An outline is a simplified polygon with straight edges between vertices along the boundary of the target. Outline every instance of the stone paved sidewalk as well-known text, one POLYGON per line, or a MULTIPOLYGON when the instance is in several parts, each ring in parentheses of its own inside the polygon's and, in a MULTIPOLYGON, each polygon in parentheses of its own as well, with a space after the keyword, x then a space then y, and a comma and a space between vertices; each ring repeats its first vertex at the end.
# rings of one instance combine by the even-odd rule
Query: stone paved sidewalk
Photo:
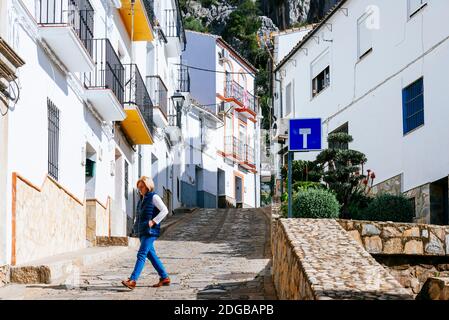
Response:
POLYGON ((131 291, 121 286, 120 281, 129 276, 135 263, 136 249, 130 249, 122 255, 99 265, 80 270, 79 286, 53 285, 8 285, 0 290, 0 298, 17 299, 276 299, 270 273, 270 244, 269 221, 261 209, 201 209, 190 215, 190 219, 183 219, 170 228, 156 243, 156 249, 170 274, 172 281, 172 286, 155 289, 150 286, 159 278, 148 261, 135 290, 131 291))

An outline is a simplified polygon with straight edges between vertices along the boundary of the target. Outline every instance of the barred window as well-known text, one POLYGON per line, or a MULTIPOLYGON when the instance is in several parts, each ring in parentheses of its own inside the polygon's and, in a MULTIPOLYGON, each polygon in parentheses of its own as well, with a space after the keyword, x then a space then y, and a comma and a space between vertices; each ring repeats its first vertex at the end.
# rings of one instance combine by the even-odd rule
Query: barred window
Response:
POLYGON ((58 165, 59 161, 59 110, 51 100, 47 98, 48 127, 48 174, 53 178, 58 180, 59 169, 58 165))
POLYGON ((424 89, 423 78, 419 79, 404 89, 403 90, 403 129, 404 135, 417 128, 424 125, 424 89))

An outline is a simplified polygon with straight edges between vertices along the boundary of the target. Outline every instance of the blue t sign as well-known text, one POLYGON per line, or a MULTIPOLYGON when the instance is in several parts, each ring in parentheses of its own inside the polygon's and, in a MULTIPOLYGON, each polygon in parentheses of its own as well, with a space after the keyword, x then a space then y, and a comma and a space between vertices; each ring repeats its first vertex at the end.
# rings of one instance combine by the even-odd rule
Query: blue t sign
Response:
POLYGON ((289 128, 289 151, 318 151, 322 149, 322 130, 321 126, 322 124, 321 119, 290 119, 289 128))

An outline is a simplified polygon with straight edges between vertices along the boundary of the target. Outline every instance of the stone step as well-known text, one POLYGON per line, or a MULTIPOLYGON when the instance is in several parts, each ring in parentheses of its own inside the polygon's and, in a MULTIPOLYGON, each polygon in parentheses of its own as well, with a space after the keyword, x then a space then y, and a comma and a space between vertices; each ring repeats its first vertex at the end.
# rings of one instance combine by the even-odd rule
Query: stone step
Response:
POLYGON ((129 244, 129 237, 109 236, 96 236, 96 246, 102 247, 117 246, 128 246, 129 244))
POLYGON ((112 247, 92 247, 75 251, 70 253, 66 253, 20 265, 11 267, 10 278, 10 283, 31 284, 43 283, 46 284, 59 284, 74 280, 72 276, 76 277, 79 272, 79 268, 84 267, 91 266, 114 257, 128 250, 128 246, 114 246, 112 247))

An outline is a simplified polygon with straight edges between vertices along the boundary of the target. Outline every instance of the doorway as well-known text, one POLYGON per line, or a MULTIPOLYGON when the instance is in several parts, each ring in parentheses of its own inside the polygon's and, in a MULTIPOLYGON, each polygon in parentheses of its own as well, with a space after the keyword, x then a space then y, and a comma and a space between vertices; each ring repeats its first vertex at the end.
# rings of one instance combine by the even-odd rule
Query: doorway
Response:
POLYGON ((449 225, 448 200, 448 178, 446 177, 430 184, 430 223, 437 225, 449 225))
POLYGON ((217 169, 217 190, 218 204, 218 208, 226 208, 227 206, 226 202, 225 183, 225 171, 220 169, 217 169))
POLYGON ((235 176, 235 193, 236 207, 238 208, 242 208, 243 206, 243 181, 241 177, 237 176, 235 176))
POLYGON ((85 160, 85 195, 86 199, 96 199, 96 171, 97 155, 95 149, 88 143, 86 143, 85 148, 85 157, 84 162, 85 160))

